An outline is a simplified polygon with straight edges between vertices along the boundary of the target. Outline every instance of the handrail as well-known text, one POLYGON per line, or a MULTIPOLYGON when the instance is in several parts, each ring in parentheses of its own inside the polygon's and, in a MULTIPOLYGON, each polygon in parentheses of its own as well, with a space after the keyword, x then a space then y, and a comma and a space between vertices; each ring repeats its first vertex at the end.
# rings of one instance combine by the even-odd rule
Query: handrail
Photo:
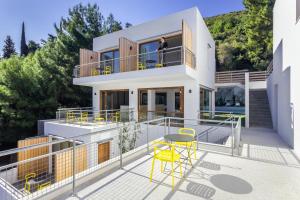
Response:
POLYGON ((102 63, 109 62, 117 60, 121 60, 128 59, 128 58, 140 56, 147 55, 154 53, 158 53, 168 51, 175 49, 182 49, 180 48, 188 49, 182 46, 178 46, 176 47, 167 48, 166 50, 157 50, 149 52, 143 53, 132 55, 131 55, 124 57, 115 58, 113 59, 109 59, 102 61, 93 62, 84 64, 75 65, 75 67, 77 67, 96 64, 102 63))
POLYGON ((155 64, 161 64, 165 67, 176 65, 180 65, 186 63, 190 68, 195 68, 196 64, 196 58, 193 52, 185 47, 181 46, 176 46, 178 47, 173 47, 162 50, 157 50, 149 52, 141 53, 124 57, 115 58, 106 60, 102 60, 94 62, 87 63, 76 65, 73 70, 73 75, 75 78, 93 76, 100 75, 100 72, 104 74, 105 70, 101 68, 103 68, 106 66, 110 66, 110 71, 108 71, 108 74, 114 73, 121 73, 127 71, 132 71, 143 70, 148 68, 148 66, 152 66, 152 63, 148 63, 143 60, 145 56, 153 56, 155 55, 159 57, 154 59, 159 63, 155 64), (115 72, 115 61, 119 62, 118 66, 122 64, 126 66, 126 70, 121 72, 117 71, 115 72), (81 73, 80 69, 84 67, 88 67, 88 69, 81 73), (139 67, 139 63, 143 63, 143 67, 141 70, 139 67), (134 64, 134 66, 127 66, 131 64, 134 64), (176 54, 175 58, 173 54, 176 54), (186 56, 189 59, 185 59, 186 56))

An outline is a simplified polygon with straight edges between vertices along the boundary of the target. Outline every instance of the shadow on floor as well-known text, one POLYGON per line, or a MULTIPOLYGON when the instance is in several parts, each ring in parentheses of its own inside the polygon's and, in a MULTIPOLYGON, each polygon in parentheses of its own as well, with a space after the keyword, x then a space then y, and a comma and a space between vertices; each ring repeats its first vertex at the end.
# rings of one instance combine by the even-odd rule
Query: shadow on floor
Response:
POLYGON ((224 174, 217 174, 219 175, 214 175, 210 177, 210 180, 213 185, 218 188, 224 191, 235 194, 246 194, 251 193, 253 189, 251 185, 251 184, 244 180, 235 176, 224 174))
POLYGON ((216 192, 216 190, 214 188, 201 184, 193 182, 191 182, 187 185, 186 189, 188 193, 193 195, 201 197, 206 199, 210 199, 216 192))
POLYGON ((217 171, 221 170, 221 166, 218 164, 210 162, 205 161, 201 162, 198 166, 204 168, 217 171))

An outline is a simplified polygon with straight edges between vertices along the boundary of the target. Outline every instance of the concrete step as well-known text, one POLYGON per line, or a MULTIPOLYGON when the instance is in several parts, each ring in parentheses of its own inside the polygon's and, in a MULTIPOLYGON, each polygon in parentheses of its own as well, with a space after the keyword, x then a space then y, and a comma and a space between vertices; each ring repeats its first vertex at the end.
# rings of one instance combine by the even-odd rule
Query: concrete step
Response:
POLYGON ((261 127, 272 128, 272 120, 269 105, 268 98, 266 90, 261 90, 257 91, 250 91, 249 98, 249 113, 250 121, 249 119, 250 126, 255 127, 261 127))

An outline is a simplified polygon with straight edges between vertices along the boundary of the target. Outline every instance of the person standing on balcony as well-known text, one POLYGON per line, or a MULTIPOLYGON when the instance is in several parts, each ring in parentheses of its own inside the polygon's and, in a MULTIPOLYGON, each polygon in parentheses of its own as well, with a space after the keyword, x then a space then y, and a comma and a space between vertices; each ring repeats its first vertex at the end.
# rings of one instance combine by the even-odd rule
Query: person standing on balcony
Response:
POLYGON ((165 62, 165 57, 166 49, 168 48, 168 44, 165 39, 164 37, 161 37, 159 44, 158 50, 159 54, 159 63, 161 66, 165 66, 164 60, 165 62))

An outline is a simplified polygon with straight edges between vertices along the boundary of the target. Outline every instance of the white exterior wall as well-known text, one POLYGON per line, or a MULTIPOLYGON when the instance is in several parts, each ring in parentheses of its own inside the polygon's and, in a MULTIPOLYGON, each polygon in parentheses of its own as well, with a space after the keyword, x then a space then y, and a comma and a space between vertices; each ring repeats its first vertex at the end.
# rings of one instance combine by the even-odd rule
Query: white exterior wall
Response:
POLYGON ((292 147, 293 147, 297 155, 300 155, 300 98, 299 87, 300 83, 299 79, 300 71, 300 59, 299 55, 300 49, 300 22, 296 20, 296 0, 277 0, 274 7, 274 28, 273 51, 274 55, 273 62, 273 66, 274 70, 267 83, 271 110, 274 126, 281 137, 292 147))
POLYGON ((138 98, 137 90, 141 88, 184 87, 185 91, 184 107, 185 113, 183 116, 196 119, 200 104, 199 85, 213 89, 215 78, 215 43, 198 9, 194 7, 164 17, 109 34, 99 37, 93 39, 93 51, 102 51, 114 48, 118 48, 120 37, 125 37, 138 43, 146 39, 156 38, 162 35, 182 31, 182 19, 188 24, 192 32, 192 50, 196 58, 196 70, 183 65, 169 67, 158 69, 152 69, 112 74, 107 76, 99 76, 76 78, 73 80, 74 84, 89 86, 93 87, 93 107, 99 110, 99 90, 129 89, 129 107, 134 108, 136 112, 138 109, 138 98), (192 89, 192 93, 187 92, 192 89), (132 95, 130 91, 134 91, 132 95))

